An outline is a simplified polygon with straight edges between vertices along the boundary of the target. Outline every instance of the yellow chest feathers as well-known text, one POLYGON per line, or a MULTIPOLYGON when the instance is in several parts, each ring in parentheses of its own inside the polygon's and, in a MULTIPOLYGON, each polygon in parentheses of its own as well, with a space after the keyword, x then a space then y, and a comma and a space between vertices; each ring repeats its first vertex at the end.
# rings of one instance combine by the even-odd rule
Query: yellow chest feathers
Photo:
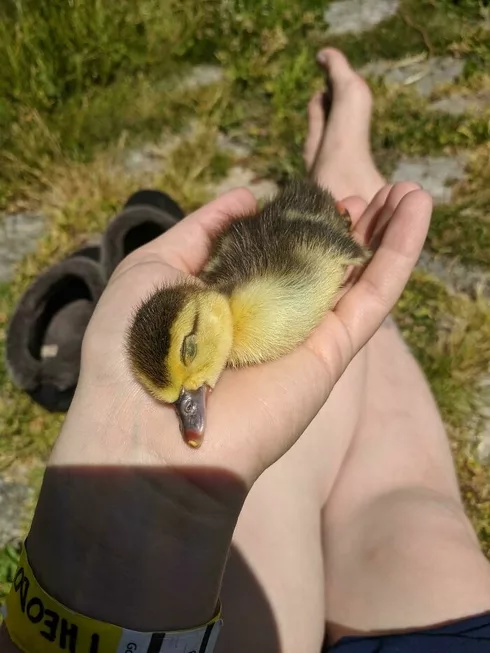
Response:
POLYGON ((332 305, 341 284, 346 265, 337 259, 328 257, 319 257, 317 268, 292 271, 288 274, 263 276, 249 281, 234 290, 230 298, 230 302, 233 324, 233 342, 229 364, 238 367, 275 359, 291 351, 309 335, 332 305))

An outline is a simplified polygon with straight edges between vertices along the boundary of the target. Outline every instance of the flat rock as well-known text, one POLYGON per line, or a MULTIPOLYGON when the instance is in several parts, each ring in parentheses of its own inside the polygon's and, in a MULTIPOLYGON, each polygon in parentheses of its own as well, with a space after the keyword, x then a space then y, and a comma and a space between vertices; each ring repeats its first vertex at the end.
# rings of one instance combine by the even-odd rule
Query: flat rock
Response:
POLYGON ((186 90, 204 87, 221 82, 224 78, 224 70, 218 66, 209 65, 205 64, 201 64, 194 67, 188 74, 183 77, 177 86, 179 90, 186 90))
POLYGON ((425 190, 431 194, 435 203, 440 203, 449 202, 451 198, 451 190, 449 183, 464 177, 465 164, 464 157, 426 157, 403 159, 399 161, 392 176, 392 182, 411 181, 420 184, 425 190))
POLYGON ((454 81, 462 73, 464 66, 464 60, 447 57, 436 57, 429 59, 420 60, 420 57, 414 57, 398 61, 390 61, 382 60, 371 62, 363 67, 360 71, 363 76, 382 77, 387 84, 399 84, 414 87, 419 94, 426 97, 430 95, 436 86, 454 81))
POLYGON ((255 173, 250 169, 239 166, 233 166, 229 171, 227 176, 214 188, 215 193, 219 195, 239 187, 246 187, 253 193, 257 200, 267 199, 275 194, 277 190, 277 185, 272 181, 265 179, 257 179, 255 173))
POLYGON ((180 132, 176 133, 165 134, 160 140, 146 143, 135 149, 124 150, 122 154, 122 163, 125 169, 132 175, 136 177, 141 176, 143 180, 147 176, 161 171, 165 164, 166 160, 173 151, 186 141, 192 140, 197 137, 200 127, 199 120, 191 120, 180 132))
POLYGON ((417 264, 417 268, 434 276, 452 291, 464 293, 473 297, 478 296, 490 297, 490 272, 479 267, 466 265, 456 260, 452 260, 445 256, 440 256, 424 250, 421 254, 417 264))
POLYGON ((483 406, 480 413, 484 421, 483 426, 478 436, 477 455, 479 460, 482 464, 486 464, 490 463, 490 376, 485 376, 479 384, 479 389, 483 392, 484 396, 486 395, 488 401, 487 405, 483 406))
POLYGON ((453 115, 461 115, 465 113, 481 114, 490 110, 490 90, 486 91, 482 91, 474 95, 467 95, 453 94, 430 104, 428 109, 444 112, 453 115))
MULTIPOLYGON (((198 136, 202 128, 198 120, 192 120, 179 133, 167 135, 158 142, 147 143, 137 148, 124 151, 122 160, 124 168, 133 175, 139 175, 143 176, 156 173, 162 170, 169 155, 185 141, 191 141, 198 136)), ((217 133, 216 146, 219 151, 229 154, 236 159, 243 159, 251 155, 251 148, 247 144, 230 138, 222 132, 217 133)))
POLYGON ((229 154, 238 159, 242 158, 246 158, 252 154, 252 150, 247 144, 230 139, 228 136, 221 132, 219 132, 217 136, 217 146, 220 151, 229 154))
POLYGON ((17 482, 6 481, 0 477, 0 549, 12 540, 21 538, 25 535, 24 530, 25 526, 22 522, 22 518, 25 513, 25 504, 32 496, 32 490, 27 486, 17 482))
POLYGON ((397 12, 399 5, 399 0, 344 0, 336 2, 332 2, 324 12, 324 19, 329 24, 329 34, 357 33, 362 32, 371 28, 386 19, 392 16, 397 12))
POLYGON ((18 213, 8 215, 0 216, 0 282, 6 282, 11 279, 16 263, 27 254, 35 250, 37 243, 43 232, 45 223, 44 216, 32 213, 18 213))
POLYGON ((480 434, 478 438, 479 442, 476 448, 476 452, 478 459, 482 464, 486 464, 490 463, 490 421, 488 421, 484 430, 480 434))
POLYGON ((123 165, 127 171, 133 174, 147 174, 149 175, 157 173, 162 167, 162 155, 155 151, 155 149, 149 146, 143 146, 142 148, 127 151, 124 156, 124 160, 123 165))

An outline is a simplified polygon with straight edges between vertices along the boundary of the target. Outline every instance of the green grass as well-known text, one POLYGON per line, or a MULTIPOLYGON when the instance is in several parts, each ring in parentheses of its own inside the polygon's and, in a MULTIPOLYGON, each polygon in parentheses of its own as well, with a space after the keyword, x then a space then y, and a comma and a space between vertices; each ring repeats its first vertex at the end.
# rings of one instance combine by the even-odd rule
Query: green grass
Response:
MULTIPOLYGON (((36 251, 21 262, 12 283, 0 287, 0 468, 20 461, 32 469, 32 486, 39 486, 39 471, 62 424, 62 417, 47 414, 10 383, 3 362, 5 327, 17 298, 39 271, 93 234, 101 231, 131 192, 142 185, 160 187, 174 196, 189 212, 211 197, 214 185, 233 163, 233 156, 217 147, 218 131, 249 146, 251 153, 245 162, 258 174, 278 180, 303 171, 302 149, 306 131, 306 104, 313 90, 323 88, 322 74, 313 62, 316 49, 327 43, 341 47, 358 67, 376 58, 395 59, 419 53, 465 57, 464 75, 454 83, 435 91, 434 97, 489 88, 490 42, 488 1, 402 0, 399 13, 360 37, 346 35, 329 37, 322 15, 327 2, 317 0, 143 0, 132 4, 113 0, 7 0, 0 10, 0 207, 32 207, 47 214, 47 231, 36 251), (194 64, 206 62, 223 67, 223 79, 209 86, 184 89, 178 83, 194 64), (155 168, 151 173, 126 169, 127 150, 147 142, 154 143, 155 168), (184 135, 173 149, 170 145, 178 134, 184 135)), ((490 483, 473 452, 481 401, 477 381, 490 370, 490 309, 487 301, 450 294, 438 280, 416 273, 398 306, 395 316, 428 377, 450 433, 467 508, 486 551, 490 556, 490 483)), ((436 252, 484 267, 490 266, 490 148, 489 114, 454 116, 428 111, 429 100, 419 98, 412 88, 392 88, 375 79, 371 82, 376 99, 373 120, 373 148, 377 163, 387 175, 401 156, 468 154, 466 179, 454 187, 454 202, 436 208, 427 245, 436 252)), ((0 599, 12 576, 12 549, 0 551, 0 599)))
POLYGON ((476 205, 471 200, 467 199, 453 204, 436 207, 434 213, 428 243, 431 249, 439 254, 455 256, 462 262, 466 264, 478 266, 482 268, 490 268, 490 206, 488 202, 481 206, 476 205))
MULTIPOLYGON (((223 128, 245 134, 253 143, 260 170, 279 178, 301 170, 301 146, 305 132, 304 107, 313 86, 320 83, 317 70, 311 64, 316 49, 327 41, 341 46, 358 66, 376 57, 395 58, 427 50, 437 54, 462 53, 477 72, 482 69, 490 55, 482 20, 483 4, 464 4, 438 0, 404 0, 400 12, 360 38, 347 36, 327 38, 323 17, 324 4, 318 0, 216 0, 200 4, 192 0, 147 0, 130 7, 114 0, 98 0, 44 3, 38 1, 7 3, 0 26, 0 57, 8 63, 0 72, 0 147, 4 164, 0 168, 0 200, 4 205, 19 197, 24 198, 48 184, 50 163, 61 159, 88 160, 101 148, 125 135, 130 139, 147 138, 163 126, 179 127, 196 108, 174 96, 172 84, 162 84, 162 80, 183 74, 190 63, 207 61, 221 64, 226 69, 232 90, 222 121, 223 128)), ((489 138, 488 120, 428 114, 424 105, 409 93, 387 94, 377 103, 375 147, 383 152, 382 160, 392 160, 393 150, 413 153, 475 146, 489 138)))
POLYGON ((449 204, 436 207, 428 240, 428 244, 431 249, 439 253, 456 257, 464 263, 486 269, 490 269, 490 148, 487 143, 472 150, 468 165, 466 178, 455 187, 453 195, 453 201, 449 204))
POLYGON ((401 3, 401 9, 392 17, 385 20, 375 29, 369 32, 360 39, 354 35, 334 36, 332 44, 341 47, 355 64, 359 66, 376 59, 400 59, 407 55, 416 54, 426 49, 431 56, 444 55, 451 51, 453 44, 466 40, 479 30, 481 17, 479 9, 474 2, 472 9, 450 1, 438 0, 406 0, 401 3))
POLYGON ((469 424, 478 412, 482 399, 478 391, 479 380, 490 368, 490 306, 482 299, 474 300, 464 296, 450 293, 439 281, 423 273, 415 272, 397 306, 395 313, 401 332, 425 371, 446 424, 454 428, 462 429, 469 424))
POLYGON ((413 90, 396 88, 392 89, 379 85, 373 84, 378 102, 375 107, 374 126, 374 149, 396 149, 399 154, 414 155, 426 155, 428 152, 435 155, 473 147, 487 143, 490 137, 490 127, 488 121, 479 116, 468 115, 456 116, 437 111, 428 111, 428 102, 421 100, 413 90))
POLYGON ((258 0, 198 3, 193 0, 147 0, 130 5, 112 0, 75 0, 69 3, 60 0, 47 4, 32 0, 9 4, 0 25, 0 58, 8 64, 0 70, 0 88, 4 99, 0 105, 0 148, 4 165, 0 165, 0 205, 29 196, 35 187, 42 188, 47 184, 49 163, 66 158, 87 161, 100 147, 116 141, 126 132, 131 137, 148 136, 165 126, 185 121, 193 107, 173 101, 172 83, 161 83, 168 77, 178 78, 192 62, 208 61, 224 65, 240 94, 251 86, 257 87, 273 79, 286 63, 282 53, 289 50, 288 66, 321 17, 318 1, 300 0, 296 2, 258 0))
POLYGON ((10 585, 13 581, 20 555, 20 546, 17 544, 8 544, 0 550, 0 601, 4 598, 8 592, 10 585))

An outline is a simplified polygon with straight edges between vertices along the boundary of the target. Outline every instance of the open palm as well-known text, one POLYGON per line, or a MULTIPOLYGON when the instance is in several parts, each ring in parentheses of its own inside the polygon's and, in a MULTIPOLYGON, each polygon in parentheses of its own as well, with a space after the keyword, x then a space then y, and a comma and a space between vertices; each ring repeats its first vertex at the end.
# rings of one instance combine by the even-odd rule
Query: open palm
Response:
POLYGON ((212 235, 217 227, 237 216, 255 209, 255 200, 244 188, 230 192, 192 214, 163 235, 130 255, 116 270, 99 302, 86 334, 82 355, 82 370, 76 395, 67 418, 68 425, 75 420, 96 438, 101 438, 112 452, 113 460, 97 461, 96 451, 93 462, 128 464, 167 464, 175 467, 193 465, 223 468, 238 475, 248 485, 291 447, 320 409, 351 360, 377 330, 401 294, 421 251, 430 221, 431 201, 428 195, 410 183, 383 188, 368 207, 359 198, 349 198, 345 202, 353 220, 358 238, 375 249, 375 254, 361 275, 349 280, 346 291, 336 305, 306 342, 292 353, 275 362, 245 369, 225 371, 208 401, 207 426, 202 447, 198 451, 187 448, 180 435, 177 417, 172 407, 153 400, 132 376, 125 351, 127 330, 135 309, 159 284, 175 282, 184 275, 197 274, 206 260, 212 235))

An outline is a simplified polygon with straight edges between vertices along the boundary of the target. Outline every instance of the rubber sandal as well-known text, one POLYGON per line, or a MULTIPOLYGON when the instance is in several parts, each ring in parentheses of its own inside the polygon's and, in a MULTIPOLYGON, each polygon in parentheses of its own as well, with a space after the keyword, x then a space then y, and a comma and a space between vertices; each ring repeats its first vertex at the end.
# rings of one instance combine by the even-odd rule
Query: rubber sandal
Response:
POLYGON ((20 299, 7 329, 6 346, 7 368, 15 385, 30 395, 33 400, 51 412, 64 412, 68 410, 78 382, 82 341, 86 328, 105 285, 100 266, 96 259, 101 254, 97 245, 88 245, 48 269, 37 278, 20 299))
POLYGON ((101 253, 101 264, 105 278, 109 279, 115 269, 126 256, 138 248, 156 238, 168 230, 184 217, 184 213, 178 204, 168 195, 159 191, 144 189, 133 194, 126 203, 121 213, 110 222, 102 238, 101 253))

